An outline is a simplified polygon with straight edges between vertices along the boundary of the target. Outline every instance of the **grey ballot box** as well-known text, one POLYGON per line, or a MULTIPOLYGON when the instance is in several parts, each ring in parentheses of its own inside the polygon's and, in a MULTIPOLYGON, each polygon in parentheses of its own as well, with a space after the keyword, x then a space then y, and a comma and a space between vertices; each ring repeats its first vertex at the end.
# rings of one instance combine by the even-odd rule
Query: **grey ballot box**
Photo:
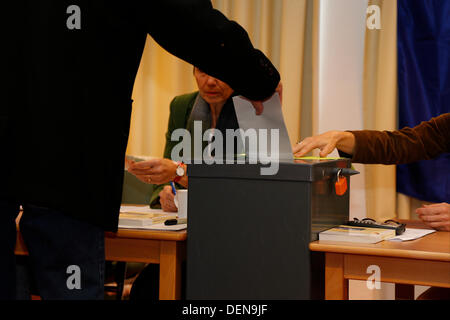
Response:
POLYGON ((318 239, 318 232, 346 222, 349 217, 349 198, 350 178, 346 176, 348 188, 344 195, 336 195, 335 184, 339 169, 349 170, 351 163, 347 158, 338 160, 297 160, 293 163, 280 163, 278 173, 271 176, 261 175, 261 165, 240 164, 226 165, 193 164, 188 166, 189 182, 186 298, 194 300, 211 299, 215 300, 306 299, 324 299, 324 254, 310 252, 308 243, 318 239))

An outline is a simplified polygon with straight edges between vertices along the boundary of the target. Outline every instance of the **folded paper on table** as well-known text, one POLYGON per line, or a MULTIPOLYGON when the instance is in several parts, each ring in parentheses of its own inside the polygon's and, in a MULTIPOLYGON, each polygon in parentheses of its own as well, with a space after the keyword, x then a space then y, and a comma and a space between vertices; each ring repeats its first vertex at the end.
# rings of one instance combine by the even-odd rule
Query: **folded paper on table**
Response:
POLYGON ((436 232, 436 230, 425 229, 421 229, 407 228, 403 234, 398 236, 392 237, 394 238, 389 239, 389 241, 400 241, 398 242, 404 241, 408 241, 418 239, 432 233, 436 232))

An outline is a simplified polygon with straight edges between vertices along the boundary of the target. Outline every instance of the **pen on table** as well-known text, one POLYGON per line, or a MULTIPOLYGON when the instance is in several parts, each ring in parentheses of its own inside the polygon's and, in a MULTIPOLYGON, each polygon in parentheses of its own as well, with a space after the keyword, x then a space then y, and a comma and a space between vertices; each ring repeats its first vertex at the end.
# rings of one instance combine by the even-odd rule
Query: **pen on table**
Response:
POLYGON ((176 189, 174 184, 171 180, 170 184, 172 188, 173 194, 176 195, 176 189))
POLYGON ((170 225, 183 224, 187 223, 187 218, 181 218, 177 219, 169 219, 164 222, 165 225, 170 225))

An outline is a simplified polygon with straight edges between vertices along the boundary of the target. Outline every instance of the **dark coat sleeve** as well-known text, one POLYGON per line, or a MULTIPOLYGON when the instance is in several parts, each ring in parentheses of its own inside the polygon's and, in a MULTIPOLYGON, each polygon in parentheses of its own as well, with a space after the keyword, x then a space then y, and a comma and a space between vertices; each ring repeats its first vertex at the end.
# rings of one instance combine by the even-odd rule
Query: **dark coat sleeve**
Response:
POLYGON ((434 158, 443 153, 450 152, 450 113, 446 113, 432 119, 424 122, 413 128, 406 127, 400 130, 394 131, 375 131, 369 130, 355 131, 351 131, 355 136, 355 150, 351 160, 356 163, 377 164, 401 164, 434 158))
POLYGON ((176 56, 198 67, 207 73, 227 83, 239 94, 253 100, 264 100, 272 95, 280 80, 280 75, 268 58, 260 51, 254 48, 245 30, 235 22, 229 20, 221 13, 213 8, 210 1, 202 0, 165 0, 163 1, 147 1, 147 9, 143 9, 140 16, 148 33, 165 49, 176 56))

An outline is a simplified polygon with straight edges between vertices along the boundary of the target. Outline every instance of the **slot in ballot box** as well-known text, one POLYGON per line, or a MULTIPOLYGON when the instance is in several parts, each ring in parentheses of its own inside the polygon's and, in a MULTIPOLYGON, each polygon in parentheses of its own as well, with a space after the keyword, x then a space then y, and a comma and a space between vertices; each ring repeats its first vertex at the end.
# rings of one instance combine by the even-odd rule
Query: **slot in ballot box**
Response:
POLYGON ((188 166, 189 182, 187 260, 187 280, 186 295, 187 299, 319 299, 324 298, 324 256, 320 253, 309 252, 309 243, 318 239, 318 233, 348 220, 349 216, 349 197, 350 179, 347 175, 347 190, 341 195, 337 195, 335 186, 339 170, 341 175, 351 174, 350 160, 346 159, 336 160, 297 160, 293 163, 279 163, 279 171, 274 175, 261 175, 262 165, 241 164, 225 165, 192 164, 188 166))

